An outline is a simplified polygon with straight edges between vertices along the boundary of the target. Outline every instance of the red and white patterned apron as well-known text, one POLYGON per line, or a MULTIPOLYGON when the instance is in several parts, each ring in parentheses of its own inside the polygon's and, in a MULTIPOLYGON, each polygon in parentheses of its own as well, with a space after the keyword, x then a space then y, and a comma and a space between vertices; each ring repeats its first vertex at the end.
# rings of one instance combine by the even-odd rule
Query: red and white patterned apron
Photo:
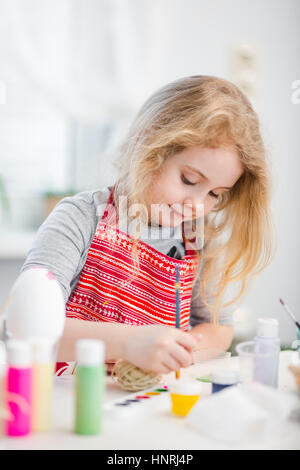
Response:
MULTIPOLYGON (((180 261, 163 254, 151 246, 141 241, 138 242, 137 248, 139 259, 139 271, 132 279, 131 275, 133 268, 132 250, 134 239, 131 235, 116 228, 116 223, 118 219, 113 194, 114 188, 112 188, 102 217, 99 222, 78 282, 66 305, 66 316, 83 320, 123 323, 133 325, 143 325, 158 324, 168 326, 175 326, 176 309, 175 300, 176 265, 179 267, 180 279, 180 329, 188 331, 193 282, 198 263, 197 252, 192 248, 188 248, 188 241, 185 241, 185 255, 180 261)), ((74 369, 74 363, 57 363, 56 375, 63 375, 72 373, 74 369)))

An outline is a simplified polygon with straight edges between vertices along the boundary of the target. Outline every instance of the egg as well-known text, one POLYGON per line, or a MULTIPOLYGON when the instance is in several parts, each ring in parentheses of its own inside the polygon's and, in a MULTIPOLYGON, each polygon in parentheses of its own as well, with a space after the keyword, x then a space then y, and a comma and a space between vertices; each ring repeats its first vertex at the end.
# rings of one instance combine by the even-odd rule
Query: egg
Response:
POLYGON ((22 272, 12 287, 10 294, 11 299, 7 307, 5 314, 6 332, 9 337, 21 339, 29 339, 35 337, 44 337, 50 340, 54 343, 62 336, 65 322, 65 303, 62 288, 54 276, 48 269, 41 267, 33 267, 22 272))

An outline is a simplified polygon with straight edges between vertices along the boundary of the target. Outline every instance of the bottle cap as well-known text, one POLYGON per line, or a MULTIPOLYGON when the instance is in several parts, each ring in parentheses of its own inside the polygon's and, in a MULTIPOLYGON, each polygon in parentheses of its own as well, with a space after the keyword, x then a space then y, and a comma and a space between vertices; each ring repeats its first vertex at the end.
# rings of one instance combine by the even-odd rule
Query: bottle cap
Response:
POLYGON ((239 382, 239 374, 237 371, 231 370, 226 370, 228 369, 223 370, 219 369, 221 370, 216 370, 212 371, 211 375, 211 379, 212 383, 223 385, 231 385, 235 384, 239 382))
POLYGON ((0 341, 0 377, 4 373, 6 364, 6 355, 5 346, 4 342, 0 341))
POLYGON ((15 367, 26 368, 30 367, 32 363, 32 354, 31 347, 30 343, 22 340, 11 339, 7 343, 7 361, 8 365, 15 367))
POLYGON ((181 395, 190 396, 199 395, 201 394, 201 390, 202 388, 200 383, 196 381, 189 381, 185 382, 177 381, 175 382, 169 386, 170 393, 181 395))
POLYGON ((258 319, 257 328, 257 336, 261 337, 265 337, 272 338, 278 337, 278 333, 279 327, 278 320, 273 318, 260 318, 258 319))
POLYGON ((32 346, 33 362, 38 363, 47 363, 53 360, 53 341, 52 341, 47 338, 41 337, 37 337, 35 338, 31 338, 30 341, 32 346))
POLYGON ((89 339, 82 339, 76 342, 76 353, 78 365, 87 366, 98 366, 104 363, 105 343, 99 340, 89 339))

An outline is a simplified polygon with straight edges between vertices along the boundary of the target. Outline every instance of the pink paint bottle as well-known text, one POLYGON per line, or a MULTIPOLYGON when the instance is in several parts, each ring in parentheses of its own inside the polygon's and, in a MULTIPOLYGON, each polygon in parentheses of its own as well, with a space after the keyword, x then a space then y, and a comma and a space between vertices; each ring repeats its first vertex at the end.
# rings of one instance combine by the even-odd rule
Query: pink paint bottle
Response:
POLYGON ((0 438, 4 433, 4 417, 6 412, 5 393, 4 395, 5 387, 6 366, 6 354, 4 344, 1 340, 0 343, 0 438))
POLYGON ((7 343, 7 362, 8 366, 7 377, 7 405, 12 417, 6 421, 6 434, 13 437, 20 436, 24 436, 30 433, 31 429, 32 401, 32 357, 30 343, 20 340, 9 340, 7 343))

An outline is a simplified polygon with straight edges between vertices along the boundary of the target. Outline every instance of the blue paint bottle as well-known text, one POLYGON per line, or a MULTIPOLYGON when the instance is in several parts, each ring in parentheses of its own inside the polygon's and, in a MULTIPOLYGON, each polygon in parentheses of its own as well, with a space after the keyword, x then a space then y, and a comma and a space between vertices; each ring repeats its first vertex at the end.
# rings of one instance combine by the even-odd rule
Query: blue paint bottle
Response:
POLYGON ((239 383, 239 374, 237 371, 231 370, 226 370, 228 369, 223 370, 219 369, 221 370, 216 370, 211 373, 212 391, 212 393, 216 393, 219 392, 228 387, 236 385, 239 383))

